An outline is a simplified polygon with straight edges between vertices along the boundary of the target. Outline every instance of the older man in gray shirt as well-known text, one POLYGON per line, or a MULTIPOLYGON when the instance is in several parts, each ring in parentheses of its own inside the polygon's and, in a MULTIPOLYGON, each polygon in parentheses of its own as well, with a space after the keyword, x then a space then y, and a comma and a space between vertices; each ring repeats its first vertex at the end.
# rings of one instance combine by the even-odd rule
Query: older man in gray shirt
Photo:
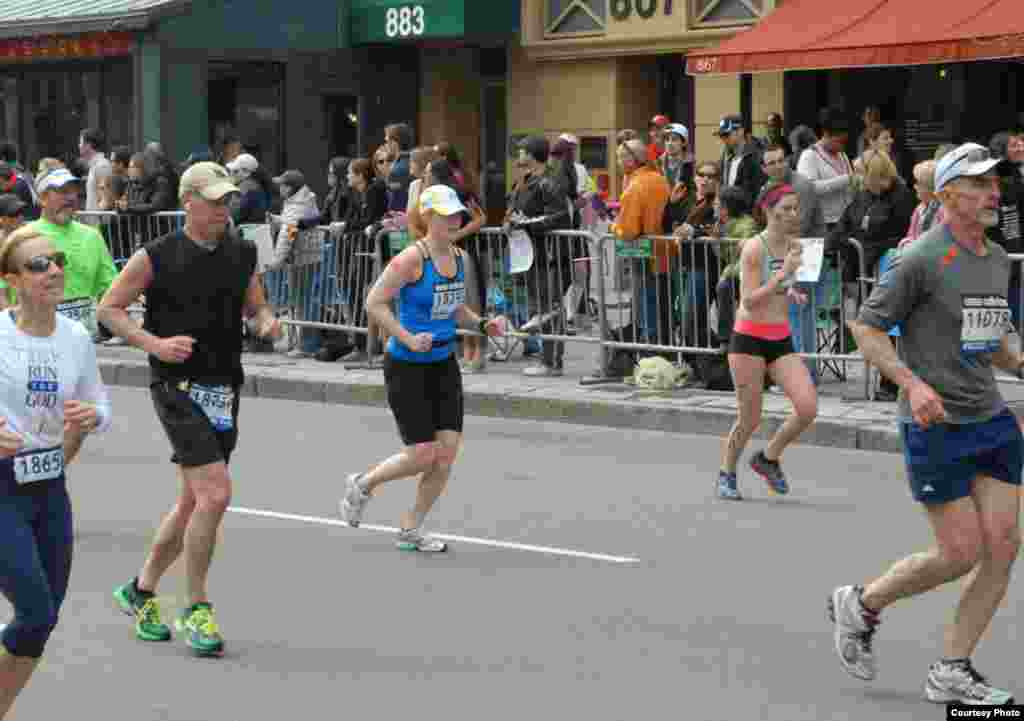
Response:
POLYGON ((1010 311, 1007 296, 1010 262, 1004 249, 985 236, 999 221, 1000 185, 988 149, 969 142, 939 160, 935 178, 936 193, 942 201, 946 220, 903 249, 860 311, 859 320, 851 325, 863 355, 901 388, 900 419, 908 479, 913 498, 924 507, 934 535, 934 547, 898 562, 886 574, 864 585, 840 586, 829 597, 836 651, 845 670, 859 679, 872 680, 877 672, 871 643, 883 609, 900 600, 913 597, 965 577, 957 610, 945 631, 943 656, 930 667, 923 691, 931 702, 1000 705, 1012 702, 1013 692, 992 686, 973 666, 970 658, 1005 596, 1020 545, 1019 519, 1024 441, 1019 424, 1001 396, 994 373, 995 367, 1021 378, 1024 356, 1009 349, 1010 311), (887 334, 897 324, 901 329, 901 347, 898 356, 887 334))
MULTIPOLYGON (((792 185, 799 197, 801 221, 800 232, 802 238, 824 238, 826 229, 824 216, 820 198, 811 181, 799 172, 793 170, 786 161, 785 150, 781 145, 773 144, 765 149, 763 155, 763 169, 771 184, 780 182, 792 185)), ((808 296, 808 302, 802 305, 790 304, 789 316, 794 347, 797 352, 817 353, 817 309, 825 300, 823 278, 816 283, 801 283, 798 288, 808 296)), ((806 359, 807 366, 816 385, 818 380, 817 362, 813 359, 806 359)))

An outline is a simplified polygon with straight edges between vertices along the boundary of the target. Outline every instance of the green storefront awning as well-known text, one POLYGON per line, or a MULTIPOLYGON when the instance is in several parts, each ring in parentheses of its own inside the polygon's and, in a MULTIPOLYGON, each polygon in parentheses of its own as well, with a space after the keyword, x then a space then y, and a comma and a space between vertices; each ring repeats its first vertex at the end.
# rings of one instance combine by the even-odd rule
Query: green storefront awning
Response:
POLYGON ((348 21, 348 41, 353 46, 386 43, 406 43, 427 40, 450 40, 506 37, 517 32, 520 24, 520 0, 403 0, 351 0, 348 21))

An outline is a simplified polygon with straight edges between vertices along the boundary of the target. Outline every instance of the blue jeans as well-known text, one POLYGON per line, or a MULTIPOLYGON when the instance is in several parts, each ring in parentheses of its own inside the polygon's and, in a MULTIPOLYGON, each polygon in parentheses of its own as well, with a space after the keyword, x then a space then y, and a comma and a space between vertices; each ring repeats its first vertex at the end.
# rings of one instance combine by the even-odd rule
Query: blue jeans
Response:
MULTIPOLYGON (((798 291, 808 296, 808 303, 801 305, 790 303, 789 308, 789 316, 794 350, 799 353, 817 353, 817 308, 823 306, 825 301, 825 283, 823 278, 815 283, 798 283, 796 287, 798 291)), ((813 359, 804 359, 816 385, 818 381, 817 361, 813 359)))
POLYGON ((707 272, 703 270, 682 270, 681 274, 683 281, 684 293, 681 297, 682 303, 681 313, 683 332, 683 345, 689 345, 693 343, 699 347, 709 347, 709 315, 710 299, 707 295, 707 272))
MULTIPOLYGON (((0 591, 14 606, 14 618, 4 630, 0 639, 7 652, 15 656, 38 658, 42 656, 44 647, 57 623, 58 615, 66 594, 72 561, 73 534, 71 508, 64 479, 52 481, 40 481, 20 487, 9 487, 5 495, 0 495, 0 591)), ((13 478, 13 464, 9 459, 0 463, 0 478, 13 478)), ((13 486, 13 480, 3 484, 13 486)))

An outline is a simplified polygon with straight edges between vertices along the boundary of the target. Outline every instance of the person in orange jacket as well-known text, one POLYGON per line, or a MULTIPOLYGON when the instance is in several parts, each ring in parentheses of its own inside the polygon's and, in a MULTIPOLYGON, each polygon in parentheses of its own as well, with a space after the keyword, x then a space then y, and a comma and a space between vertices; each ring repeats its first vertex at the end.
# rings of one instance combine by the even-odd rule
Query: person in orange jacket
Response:
MULTIPOLYGON (((620 145, 617 152, 618 160, 629 182, 621 197, 619 213, 611 230, 618 239, 632 241, 642 236, 661 236, 663 232, 663 217, 671 192, 668 182, 651 161, 647 160, 645 145, 637 138, 620 145)), ((641 308, 639 324, 648 342, 664 345, 671 345, 671 293, 670 258, 679 254, 679 242, 669 236, 652 240, 652 256, 637 290, 643 289, 643 297, 634 300, 641 308)))

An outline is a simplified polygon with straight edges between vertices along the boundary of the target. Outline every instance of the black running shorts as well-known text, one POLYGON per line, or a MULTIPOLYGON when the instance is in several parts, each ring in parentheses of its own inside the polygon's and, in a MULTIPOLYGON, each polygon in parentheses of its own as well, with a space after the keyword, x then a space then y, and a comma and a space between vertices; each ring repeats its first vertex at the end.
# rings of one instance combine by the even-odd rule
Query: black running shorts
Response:
POLYGON ((443 361, 430 363, 414 363, 395 359, 387 353, 384 360, 384 375, 386 383, 388 403, 393 413, 403 442, 408 446, 435 441, 437 431, 453 431, 461 433, 463 428, 464 405, 461 372, 454 355, 443 361))
POLYGON ((779 359, 795 352, 792 338, 788 337, 782 340, 768 340, 740 333, 734 332, 731 337, 728 352, 732 354, 741 354, 761 357, 765 359, 766 365, 770 366, 779 359))
POLYGON ((196 467, 220 461, 228 463, 237 442, 238 434, 239 388, 234 388, 234 401, 231 410, 232 430, 219 431, 215 428, 202 409, 193 401, 188 392, 172 382, 157 382, 150 387, 151 395, 157 415, 171 443, 173 451, 171 462, 186 467, 196 467))

